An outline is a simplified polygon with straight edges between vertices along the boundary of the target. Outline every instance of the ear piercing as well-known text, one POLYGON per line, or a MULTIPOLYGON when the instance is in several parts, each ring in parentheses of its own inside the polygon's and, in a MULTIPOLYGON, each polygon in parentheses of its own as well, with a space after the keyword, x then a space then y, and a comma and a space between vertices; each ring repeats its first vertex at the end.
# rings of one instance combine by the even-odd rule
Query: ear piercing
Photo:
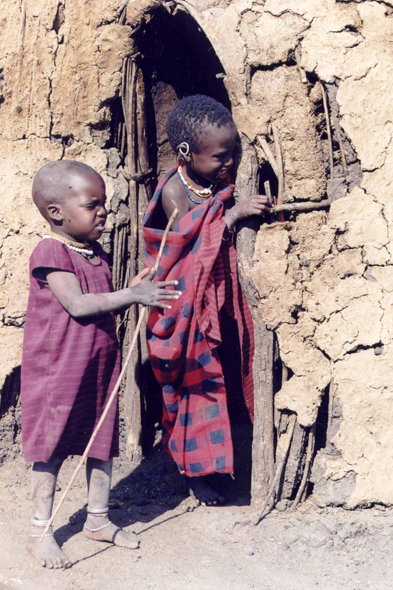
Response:
POLYGON ((182 142, 177 148, 181 155, 181 156, 185 157, 189 155, 190 153, 190 147, 188 143, 186 142, 182 142))

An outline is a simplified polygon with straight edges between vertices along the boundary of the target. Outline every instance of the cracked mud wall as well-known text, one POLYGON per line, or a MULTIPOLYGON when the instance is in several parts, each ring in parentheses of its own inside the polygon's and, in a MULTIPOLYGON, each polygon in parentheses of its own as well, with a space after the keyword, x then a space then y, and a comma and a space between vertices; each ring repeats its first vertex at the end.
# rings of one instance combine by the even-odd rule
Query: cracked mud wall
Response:
MULTIPOLYGON (((326 446, 317 452, 313 470, 314 496, 320 504, 366 505, 375 502, 393 503, 392 413, 393 333, 393 247, 390 239, 393 221, 392 177, 392 64, 393 2, 286 0, 197 0, 178 4, 179 9, 186 7, 204 30, 223 65, 234 117, 242 134, 245 155, 239 169, 239 186, 246 181, 250 152, 263 170, 267 160, 259 139, 270 137, 271 122, 276 126, 281 139, 286 185, 284 202, 332 200, 330 210, 299 214, 284 221, 261 225, 256 237, 253 257, 240 259, 241 271, 254 284, 256 310, 277 336, 281 359, 293 374, 276 397, 277 407, 297 412, 299 424, 307 428, 316 421, 321 400, 329 387, 330 409, 326 446), (333 137, 333 170, 330 164, 320 82, 327 90, 333 137)), ((104 176, 116 213, 110 214, 107 242, 126 188, 118 170, 120 160, 111 143, 113 105, 120 95, 122 59, 132 48, 131 32, 142 16, 161 3, 131 1, 120 25, 117 0, 78 3, 74 1, 10 0, 0 13, 0 188, 3 213, 0 225, 0 345, 1 349, 0 386, 20 363, 24 312, 27 298, 28 258, 45 226, 30 200, 30 183, 36 170, 48 160, 62 158, 79 159, 95 167, 104 176)))

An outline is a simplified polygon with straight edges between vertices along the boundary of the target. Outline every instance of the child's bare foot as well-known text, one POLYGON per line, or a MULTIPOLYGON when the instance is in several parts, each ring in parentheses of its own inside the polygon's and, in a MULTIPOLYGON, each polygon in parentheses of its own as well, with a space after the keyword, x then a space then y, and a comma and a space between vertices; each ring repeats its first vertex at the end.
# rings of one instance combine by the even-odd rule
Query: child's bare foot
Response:
POLYGON ((227 500, 210 486, 206 481, 206 477, 194 477, 192 478, 188 478, 190 493, 197 505, 208 506, 222 504, 227 500))
POLYGON ((139 541, 135 533, 129 533, 123 530, 110 521, 108 517, 95 517, 89 513, 85 524, 83 530, 84 535, 88 538, 97 541, 109 542, 121 547, 125 547, 131 549, 137 549, 139 546, 139 541))
POLYGON ((71 563, 60 548, 54 538, 51 527, 40 543, 41 534, 44 529, 33 527, 32 534, 29 538, 27 545, 27 549, 30 554, 34 556, 37 561, 42 567, 46 567, 49 569, 66 569, 71 567, 71 563))

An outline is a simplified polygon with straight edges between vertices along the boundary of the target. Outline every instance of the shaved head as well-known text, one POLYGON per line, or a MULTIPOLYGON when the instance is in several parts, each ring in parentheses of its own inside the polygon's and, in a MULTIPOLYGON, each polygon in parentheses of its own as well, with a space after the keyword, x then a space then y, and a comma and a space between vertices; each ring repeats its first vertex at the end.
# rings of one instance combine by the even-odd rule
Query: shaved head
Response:
POLYGON ((33 181, 32 194, 34 202, 45 219, 49 219, 47 208, 49 204, 61 204, 70 193, 74 187, 75 178, 96 176, 104 183, 102 177, 91 167, 80 162, 65 160, 57 160, 59 161, 50 162, 39 169, 35 176, 33 181))

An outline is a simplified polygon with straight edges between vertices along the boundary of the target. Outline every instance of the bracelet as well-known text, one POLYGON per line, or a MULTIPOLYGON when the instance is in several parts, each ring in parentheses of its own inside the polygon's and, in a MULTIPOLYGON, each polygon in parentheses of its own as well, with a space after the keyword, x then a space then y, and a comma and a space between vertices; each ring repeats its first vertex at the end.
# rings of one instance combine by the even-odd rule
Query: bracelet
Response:
POLYGON ((227 242, 232 241, 235 231, 234 230, 230 231, 226 226, 223 232, 222 241, 223 241, 227 242), (225 236, 227 237, 224 237, 225 236))

